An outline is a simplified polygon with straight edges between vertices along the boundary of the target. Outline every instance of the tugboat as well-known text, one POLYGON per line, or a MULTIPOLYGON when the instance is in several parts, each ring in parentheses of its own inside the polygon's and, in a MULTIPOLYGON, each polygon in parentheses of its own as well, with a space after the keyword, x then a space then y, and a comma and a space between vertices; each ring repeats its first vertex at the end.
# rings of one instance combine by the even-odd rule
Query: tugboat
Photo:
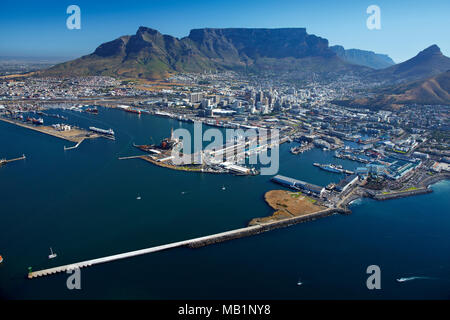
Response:
POLYGON ((88 108, 84 110, 88 113, 97 114, 98 114, 98 109, 94 107, 95 108, 88 108))
POLYGON ((301 147, 297 146, 298 147, 294 147, 290 149, 290 151, 291 153, 296 155, 300 153, 301 149, 301 147))
POLYGON ((44 123, 43 119, 42 118, 34 119, 36 118, 31 118, 31 122, 36 125, 43 125, 44 123))

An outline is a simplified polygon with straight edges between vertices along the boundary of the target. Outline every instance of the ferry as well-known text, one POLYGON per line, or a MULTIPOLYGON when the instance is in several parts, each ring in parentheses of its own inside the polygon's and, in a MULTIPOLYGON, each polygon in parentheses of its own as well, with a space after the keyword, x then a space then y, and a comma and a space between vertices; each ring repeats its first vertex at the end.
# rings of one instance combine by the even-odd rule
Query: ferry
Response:
POLYGON ((113 136, 115 135, 114 131, 111 129, 109 129, 107 130, 94 127, 89 127, 90 130, 97 133, 113 136))

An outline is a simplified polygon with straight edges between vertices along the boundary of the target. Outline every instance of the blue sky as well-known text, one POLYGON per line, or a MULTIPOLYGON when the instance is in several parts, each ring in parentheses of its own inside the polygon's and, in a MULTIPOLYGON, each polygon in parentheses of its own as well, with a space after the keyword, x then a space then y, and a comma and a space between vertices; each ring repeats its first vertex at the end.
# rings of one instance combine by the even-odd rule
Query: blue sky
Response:
POLYGON ((450 23, 449 25, 450 0, 429 0, 425 1, 409 0, 388 1, 374 0, 367 1, 323 0, 306 1, 300 0, 261 0, 257 1, 239 0, 185 0, 146 0, 142 1, 130 0, 120 3, 101 0, 40 1, 0 0, 0 56, 75 57, 91 53, 100 44, 128 34, 134 34, 139 26, 146 26, 180 38, 188 35, 190 29, 206 27, 261 27, 265 28, 288 27, 306 27, 308 33, 329 39, 330 45, 339 44, 347 48, 356 48, 389 54, 397 63, 408 59, 432 44, 437 44, 446 56, 450 56, 450 23), (81 30, 70 30, 66 29, 67 7, 73 3, 81 7, 81 30), (373 3, 381 8, 381 30, 368 30, 366 26, 367 17, 366 8, 373 3))

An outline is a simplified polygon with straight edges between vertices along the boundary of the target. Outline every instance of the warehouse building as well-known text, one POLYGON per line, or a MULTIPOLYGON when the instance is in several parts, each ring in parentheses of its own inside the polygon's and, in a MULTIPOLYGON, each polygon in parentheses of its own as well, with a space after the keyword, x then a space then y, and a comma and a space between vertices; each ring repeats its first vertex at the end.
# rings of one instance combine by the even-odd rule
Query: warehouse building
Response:
POLYGON ((304 192, 308 194, 310 193, 319 197, 321 197, 323 193, 325 190, 325 188, 320 186, 315 185, 299 180, 279 175, 277 175, 271 179, 274 182, 284 186, 295 190, 304 192))

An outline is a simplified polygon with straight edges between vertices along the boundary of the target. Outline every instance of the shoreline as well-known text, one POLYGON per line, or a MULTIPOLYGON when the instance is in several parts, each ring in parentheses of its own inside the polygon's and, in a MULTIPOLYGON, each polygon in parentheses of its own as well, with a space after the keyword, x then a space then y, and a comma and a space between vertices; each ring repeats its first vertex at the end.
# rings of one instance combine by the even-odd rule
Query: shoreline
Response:
MULTIPOLYGON (((269 226, 269 230, 277 228, 284 227, 313 220, 331 215, 336 213, 345 214, 351 214, 352 212, 350 206, 354 201, 367 198, 379 201, 383 201, 407 197, 424 194, 432 193, 433 191, 430 186, 442 181, 450 180, 450 174, 444 173, 435 176, 426 181, 423 186, 413 190, 402 191, 383 195, 379 194, 372 196, 365 190, 361 190, 359 186, 354 190, 359 192, 347 195, 349 198, 347 199, 337 207, 329 208, 322 210, 297 216, 285 218, 270 222, 257 222, 258 219, 273 218, 277 210, 266 199, 265 201, 274 211, 270 216, 259 218, 253 218, 246 226, 253 226, 258 225, 265 226, 269 226), (270 225, 274 225, 271 228, 270 225)), ((264 199, 268 193, 276 190, 271 190, 265 193, 264 199)), ((290 191, 282 190, 288 192, 290 191)))

